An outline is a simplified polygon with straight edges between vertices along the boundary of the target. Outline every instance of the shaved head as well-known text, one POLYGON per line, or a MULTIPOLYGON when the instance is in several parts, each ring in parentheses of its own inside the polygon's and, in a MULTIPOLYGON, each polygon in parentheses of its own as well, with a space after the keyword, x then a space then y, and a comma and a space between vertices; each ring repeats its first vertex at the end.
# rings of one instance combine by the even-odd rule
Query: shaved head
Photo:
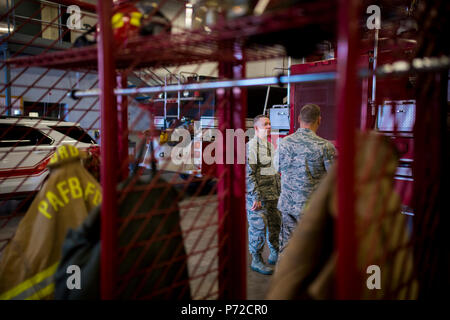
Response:
POLYGON ((301 108, 299 118, 300 116, 300 121, 301 121, 307 124, 311 124, 317 121, 321 114, 319 105, 313 104, 306 104, 301 108))

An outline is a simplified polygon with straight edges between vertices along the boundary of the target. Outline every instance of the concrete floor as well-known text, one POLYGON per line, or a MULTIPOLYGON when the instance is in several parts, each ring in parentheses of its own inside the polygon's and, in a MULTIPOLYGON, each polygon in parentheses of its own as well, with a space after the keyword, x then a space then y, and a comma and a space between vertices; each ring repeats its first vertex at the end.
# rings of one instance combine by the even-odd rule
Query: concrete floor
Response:
MULTIPOLYGON (((22 209, 17 209, 20 208, 21 200, 12 200, 4 202, 0 201, 1 205, 0 206, 0 239, 10 239, 14 234, 22 218, 26 211, 26 207, 22 207, 22 209), (11 213, 15 213, 13 217, 10 217, 11 213)), ((0 249, 4 247, 6 241, 0 241, 0 249)), ((2 255, 3 249, 0 252, 0 260, 2 255)))
MULTIPOLYGON (((183 232, 185 246, 188 256, 188 268, 191 281, 191 290, 192 298, 197 300, 212 299, 217 299, 218 281, 218 264, 217 247, 218 243, 217 228, 217 195, 212 196, 188 197, 179 203, 181 220, 181 225, 183 232)), ((260 299, 264 299, 269 284, 270 276, 263 275, 252 271, 249 267, 252 258, 248 253, 247 266, 247 299, 251 300, 260 299)), ((13 235, 22 217, 22 216, 15 217, 9 221, 6 225, 3 225, 6 221, 5 217, 15 210, 20 201, 11 201, 0 208, 0 239, 8 238, 13 235)), ((266 245, 263 252, 263 257, 267 262, 268 249, 266 245)), ((243 244, 246 248, 248 244, 243 244)))
MULTIPOLYGON (((247 263, 247 300, 261 300, 265 299, 266 293, 268 289, 270 280, 272 276, 268 275, 264 275, 256 272, 250 269, 251 260, 251 256, 248 252, 247 258, 248 256, 247 263)), ((262 255, 266 263, 269 254, 269 250, 266 244, 262 255)))
MULTIPOLYGON (((188 268, 190 273, 190 277, 195 279, 191 283, 192 295, 193 299, 216 299, 217 295, 207 296, 211 287, 211 292, 217 291, 217 272, 211 272, 207 277, 196 279, 196 277, 210 270, 217 269, 218 265, 217 256, 217 225, 203 228, 206 224, 217 223, 217 196, 204 196, 193 199, 189 198, 180 203, 181 224, 184 235, 185 247, 189 257, 188 262, 188 268), (205 249, 210 249, 203 255, 194 253, 205 249), (199 228, 194 231, 189 231, 189 228, 199 228)), ((251 257, 247 249, 247 299, 252 300, 259 300, 264 299, 269 285, 270 276, 265 275, 255 272, 250 269, 251 257)), ((265 246, 263 252, 263 257, 266 261, 269 254, 269 248, 265 246)), ((243 244, 246 248, 248 244, 243 244)))

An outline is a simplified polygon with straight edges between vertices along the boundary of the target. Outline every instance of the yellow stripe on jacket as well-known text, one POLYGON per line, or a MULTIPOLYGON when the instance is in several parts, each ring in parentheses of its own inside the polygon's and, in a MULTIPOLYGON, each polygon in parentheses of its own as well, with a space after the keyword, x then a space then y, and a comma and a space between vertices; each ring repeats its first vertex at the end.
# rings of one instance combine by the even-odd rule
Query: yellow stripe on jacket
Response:
POLYGON ((15 287, 0 295, 0 300, 8 300, 12 299, 32 287, 37 285, 55 273, 58 266, 58 262, 53 265, 39 273, 21 283, 15 287))

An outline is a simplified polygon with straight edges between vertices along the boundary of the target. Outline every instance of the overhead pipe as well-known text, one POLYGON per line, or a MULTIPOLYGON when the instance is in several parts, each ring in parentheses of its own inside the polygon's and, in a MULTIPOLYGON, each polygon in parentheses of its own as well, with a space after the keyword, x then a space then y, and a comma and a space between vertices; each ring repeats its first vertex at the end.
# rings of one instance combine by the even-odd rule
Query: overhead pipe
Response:
MULTIPOLYGON (((182 85, 154 86, 150 87, 138 88, 114 89, 114 93, 117 95, 131 95, 166 92, 174 92, 186 90, 205 90, 236 87, 246 87, 266 85, 270 85, 305 82, 324 81, 334 80, 336 77, 336 72, 328 72, 326 73, 321 73, 301 75, 270 77, 244 79, 216 81, 212 82, 186 84, 182 85)), ((93 90, 77 91, 73 91, 67 95, 73 98, 92 97, 100 95, 100 89, 91 89, 93 90)))
MULTIPOLYGON (((320 73, 273 77, 254 78, 233 80, 228 80, 180 85, 156 86, 137 88, 114 89, 114 95, 134 95, 148 93, 175 92, 182 90, 197 90, 199 91, 212 89, 236 87, 246 87, 266 85, 276 85, 294 83, 323 81, 336 80, 336 72, 328 72, 324 73, 320 73)), ((361 69, 357 75, 362 78, 369 77, 375 74, 379 77, 406 74, 414 72, 425 72, 446 69, 450 67, 450 57, 446 56, 436 57, 415 58, 412 62, 404 61, 398 61, 392 64, 386 64, 379 67, 374 72, 368 69, 361 69)), ((68 96, 73 98, 94 97, 100 95, 100 89, 93 89, 84 91, 76 90, 68 93, 68 96)))
POLYGON ((62 0, 42 1, 42 0, 39 2, 44 3, 50 3, 64 5, 68 7, 68 6, 75 5, 79 7, 82 10, 94 13, 98 12, 97 11, 96 5, 81 1, 77 0, 62 0))

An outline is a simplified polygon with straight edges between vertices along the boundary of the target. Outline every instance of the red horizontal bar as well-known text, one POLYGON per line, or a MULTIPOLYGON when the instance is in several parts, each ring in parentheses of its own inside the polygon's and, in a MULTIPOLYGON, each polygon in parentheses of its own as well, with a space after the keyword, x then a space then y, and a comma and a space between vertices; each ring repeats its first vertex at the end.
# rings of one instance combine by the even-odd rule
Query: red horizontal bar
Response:
POLYGON ((51 2, 58 4, 64 5, 67 6, 76 5, 81 8, 80 9, 91 12, 96 13, 97 9, 96 5, 95 5, 85 2, 77 0, 51 0, 51 2))
MULTIPOLYGON (((295 7, 281 12, 272 13, 257 17, 247 17, 211 27, 212 33, 207 33, 200 30, 188 31, 178 34, 161 34, 156 36, 140 37, 129 40, 125 48, 118 48, 117 63, 117 68, 125 68, 131 65, 141 68, 145 66, 168 66, 176 64, 186 64, 220 60, 233 62, 234 56, 228 50, 219 49, 218 43, 228 40, 239 39, 260 34, 301 27, 313 23, 325 23, 332 24, 336 17, 335 11, 329 2, 322 1, 312 6, 295 7), (308 7, 314 9, 307 12, 308 7), (152 55, 147 54, 151 51, 152 55)), ((8 63, 16 67, 21 67, 29 65, 50 66, 57 68, 66 68, 75 67, 80 68, 97 67, 96 46, 87 48, 73 49, 62 52, 27 58, 9 59, 8 63)), ((283 50, 261 45, 257 47, 247 48, 244 55, 248 61, 286 55, 283 50)))

